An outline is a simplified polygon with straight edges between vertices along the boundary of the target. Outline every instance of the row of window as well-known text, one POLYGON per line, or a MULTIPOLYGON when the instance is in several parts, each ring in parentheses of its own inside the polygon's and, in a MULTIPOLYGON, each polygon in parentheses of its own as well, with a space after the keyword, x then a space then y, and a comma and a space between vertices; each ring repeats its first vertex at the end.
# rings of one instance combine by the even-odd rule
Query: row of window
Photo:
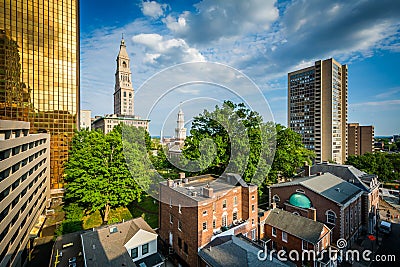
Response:
MULTIPOLYGON (((136 248, 131 249, 131 258, 134 259, 138 258, 139 254, 139 247, 134 247, 136 248)), ((149 245, 148 243, 141 245, 141 254, 144 255, 148 253, 149 251, 149 245)))

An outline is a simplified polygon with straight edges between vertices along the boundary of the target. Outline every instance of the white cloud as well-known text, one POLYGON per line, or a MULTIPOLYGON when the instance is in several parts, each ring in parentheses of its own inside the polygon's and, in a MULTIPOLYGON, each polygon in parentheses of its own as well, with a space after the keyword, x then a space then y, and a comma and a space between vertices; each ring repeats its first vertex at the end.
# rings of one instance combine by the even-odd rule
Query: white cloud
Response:
POLYGON ((357 107, 363 107, 367 106, 372 107, 384 107, 394 105, 400 105, 400 99, 395 99, 395 100, 377 101, 372 101, 357 103, 350 104, 348 105, 352 108, 357 107))
POLYGON ((167 38, 158 34, 139 34, 132 37, 132 41, 137 44, 142 44, 145 48, 145 56, 142 63, 146 63, 156 65, 159 67, 164 67, 184 62, 201 61, 205 61, 204 56, 195 48, 190 47, 183 39, 177 38, 167 38))
POLYGON ((400 93, 400 87, 399 87, 392 89, 388 91, 381 93, 375 96, 378 98, 387 98, 389 97, 397 94, 400 93))
POLYGON ((185 11, 177 16, 169 15, 163 20, 167 27, 177 36, 185 39, 190 43, 206 43, 212 41, 216 41, 222 38, 228 38, 237 37, 243 34, 253 33, 259 31, 268 30, 273 22, 279 17, 279 12, 276 6, 276 0, 258 0, 236 1, 212 0, 204 0, 194 5, 197 11, 193 12, 185 11))
POLYGON ((163 16, 164 16, 164 12, 169 8, 168 4, 162 4, 158 3, 155 1, 143 1, 141 7, 142 13, 146 16, 148 16, 154 19, 157 19, 163 16))

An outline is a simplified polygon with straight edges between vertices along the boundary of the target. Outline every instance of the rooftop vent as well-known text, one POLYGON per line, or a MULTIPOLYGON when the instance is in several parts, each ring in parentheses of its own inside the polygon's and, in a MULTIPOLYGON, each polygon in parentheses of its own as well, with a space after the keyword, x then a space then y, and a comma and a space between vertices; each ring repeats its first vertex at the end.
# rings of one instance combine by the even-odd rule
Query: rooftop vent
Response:
POLYGON ((196 191, 192 191, 191 194, 193 196, 197 196, 197 192, 196 191))
POLYGON ((341 189, 339 188, 334 189, 339 192, 341 192, 341 189))

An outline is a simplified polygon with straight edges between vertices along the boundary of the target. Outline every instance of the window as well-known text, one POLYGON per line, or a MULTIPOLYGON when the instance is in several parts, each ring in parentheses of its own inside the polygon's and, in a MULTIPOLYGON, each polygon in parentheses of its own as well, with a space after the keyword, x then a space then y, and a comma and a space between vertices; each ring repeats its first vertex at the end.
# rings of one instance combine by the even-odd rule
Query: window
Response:
POLYGON ((223 215, 222 218, 222 226, 227 226, 227 215, 223 215))
POLYGON ((254 226, 254 219, 252 219, 252 226, 254 226))
POLYGON ((144 255, 148 253, 149 248, 149 244, 148 243, 143 245, 142 246, 142 255, 144 255))
POLYGON ((237 219, 237 211, 233 212, 233 221, 236 221, 237 219))
POLYGON ((184 244, 184 251, 187 255, 188 253, 188 246, 186 242, 184 244))
POLYGON ((138 248, 137 247, 133 249, 131 249, 131 258, 134 259, 138 257, 138 248))
POLYGON ((300 214, 299 213, 295 211, 294 213, 293 211, 293 214, 299 216, 300 214))
POLYGON ((202 229, 203 227, 203 231, 206 231, 207 229, 207 222, 203 222, 202 229))
POLYGON ((261 225, 260 230, 261 234, 265 234, 264 233, 265 222, 262 222, 261 225))
POLYGON ((237 205, 237 196, 234 196, 234 205, 237 205))
POLYGON ((182 248, 182 240, 179 236, 178 238, 178 246, 181 250, 182 248))
POLYGON ((206 209, 204 212, 203 210, 203 216, 206 216, 208 213, 206 209))
POLYGON ((216 219, 214 217, 213 222, 213 229, 217 228, 216 227, 216 219))
POLYGON ((282 232, 282 241, 287 242, 287 233, 283 231, 282 232))
POLYGON ((178 208, 178 212, 181 213, 182 213, 181 210, 181 204, 179 204, 178 208))
POLYGON ((251 232, 251 239, 254 240, 256 239, 256 229, 252 229, 251 232))
POLYGON ((272 227, 272 236, 276 237, 276 228, 272 227))
POLYGON ((256 211, 255 210, 255 205, 253 203, 252 208, 252 212, 256 211))
POLYGON ((171 213, 170 216, 170 224, 173 224, 173 217, 171 213))
POLYGON ((280 199, 278 195, 274 195, 273 198, 273 202, 275 203, 279 203, 280 201, 280 199))
POLYGON ((326 213, 327 218, 327 222, 333 224, 335 224, 336 220, 336 215, 332 210, 328 210, 326 213))
POLYGON ((182 224, 180 220, 178 220, 178 230, 182 230, 182 224))
POLYGON ((303 240, 302 240, 302 249, 304 250, 308 250, 308 242, 303 240))
POLYGON ((252 197, 252 200, 256 199, 255 198, 254 194, 252 197))
POLYGON ((223 203, 222 206, 224 210, 227 206, 227 204, 226 200, 223 200, 223 203))

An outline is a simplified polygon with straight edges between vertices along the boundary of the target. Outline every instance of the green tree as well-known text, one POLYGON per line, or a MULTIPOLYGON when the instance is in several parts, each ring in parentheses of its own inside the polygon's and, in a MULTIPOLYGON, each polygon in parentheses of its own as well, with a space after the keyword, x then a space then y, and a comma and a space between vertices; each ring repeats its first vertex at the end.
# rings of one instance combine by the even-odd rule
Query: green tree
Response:
POLYGON ((399 172, 400 154, 396 153, 391 154, 383 152, 379 153, 367 153, 363 155, 350 155, 347 160, 346 164, 352 165, 357 168, 368 173, 374 174, 378 175, 378 180, 385 182, 394 180, 399 178, 399 172))
POLYGON ((304 165, 305 161, 306 163, 311 164, 313 158, 315 158, 315 153, 305 148, 303 144, 302 145, 301 135, 295 132, 289 128, 286 128, 278 123, 276 126, 276 147, 274 159, 271 170, 269 173, 269 181, 275 184, 278 174, 280 174, 285 177, 291 177, 296 174, 299 168, 304 165))
POLYGON ((189 160, 201 158, 203 155, 204 161, 208 161, 214 156, 210 165, 198 173, 212 173, 220 175, 230 164, 234 165, 234 169, 242 171, 244 180, 248 182, 250 181, 257 184, 262 187, 276 182, 278 173, 286 177, 292 177, 305 161, 311 164, 312 159, 315 158, 314 152, 307 150, 301 142, 301 136, 293 131, 281 125, 270 122, 265 123, 257 112, 251 111, 242 104, 235 105, 231 102, 227 101, 220 107, 216 107, 214 111, 210 112, 206 110, 201 114, 193 119, 191 132, 191 136, 186 139, 183 153, 189 160), (212 146, 206 143, 205 148, 201 149, 202 140, 211 139, 214 144, 215 154, 211 153, 212 146), (239 147, 238 154, 231 153, 233 146, 239 147), (241 129, 240 125, 244 125, 241 129))
MULTIPOLYGON (((132 140, 128 148, 130 155, 124 155, 123 151, 122 134, 122 127, 130 127, 128 126, 116 126, 113 130, 106 135, 99 131, 89 131, 85 130, 76 132, 72 140, 72 144, 68 161, 65 166, 65 179, 67 183, 65 196, 67 201, 76 203, 81 207, 91 212, 99 210, 102 217, 103 223, 107 222, 110 209, 115 207, 127 205, 136 199, 140 200, 142 190, 138 184, 137 180, 145 181, 148 174, 145 170, 146 166, 143 160, 143 154, 146 154, 145 142, 139 143, 137 138, 132 140), (130 161, 129 169, 124 157, 128 156, 130 161)), ((127 131, 131 134, 145 138, 143 134, 144 129, 138 129, 131 127, 127 131)))

